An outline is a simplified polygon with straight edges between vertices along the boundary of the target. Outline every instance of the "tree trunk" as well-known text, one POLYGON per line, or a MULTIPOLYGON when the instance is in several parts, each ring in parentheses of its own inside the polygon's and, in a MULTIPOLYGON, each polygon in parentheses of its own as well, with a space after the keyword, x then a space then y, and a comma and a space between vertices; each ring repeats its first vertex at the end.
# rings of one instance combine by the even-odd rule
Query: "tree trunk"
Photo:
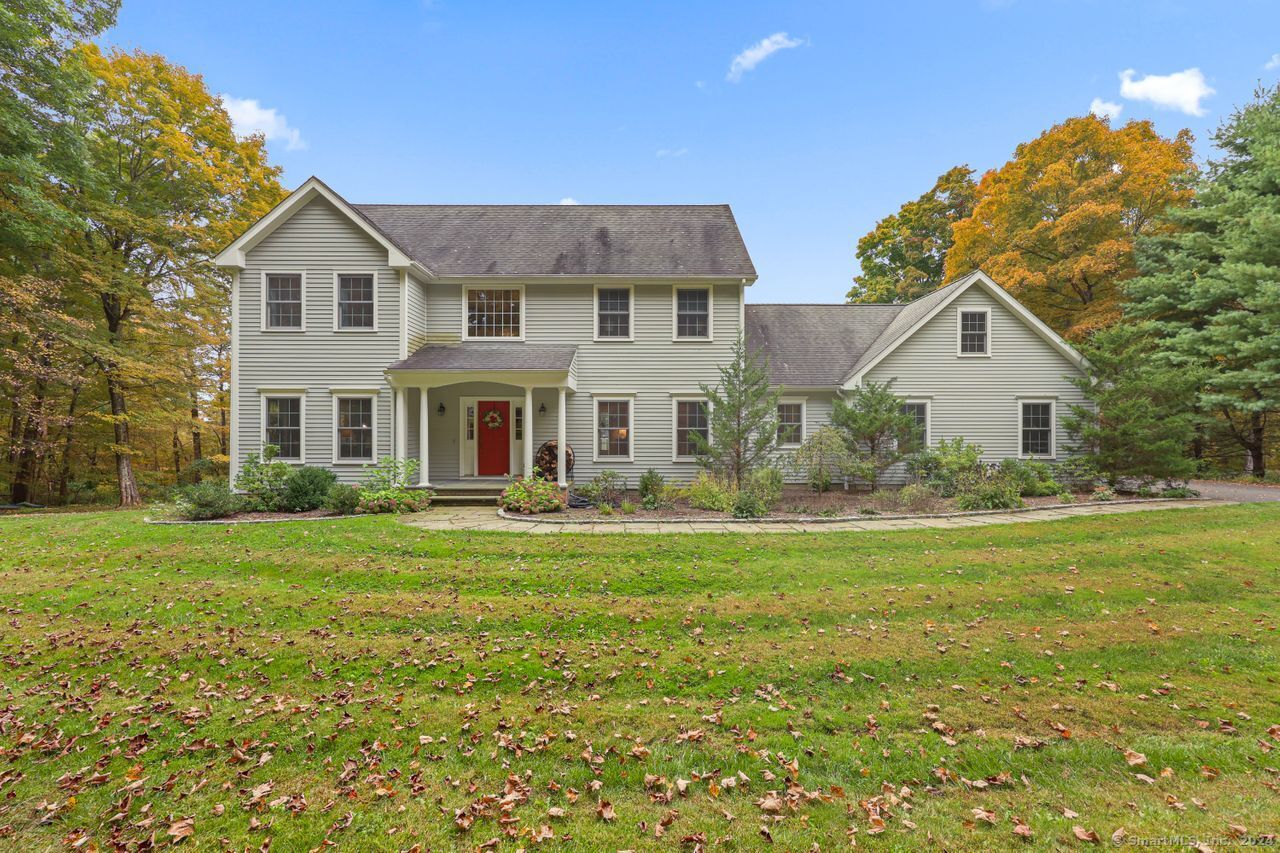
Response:
POLYGON ((191 436, 192 444, 192 458, 193 462, 202 458, 202 443, 201 424, 199 418, 198 398, 193 391, 192 396, 191 416, 192 422, 191 436))
POLYGON ((129 451, 130 445, 130 433, 126 401, 121 383, 113 365, 106 365, 104 373, 112 415, 115 444, 113 451, 115 459, 119 490, 119 507, 137 507, 142 505, 129 451))
POLYGON ((58 500, 60 505, 68 504, 71 460, 74 432, 75 415, 80 387, 77 385, 73 387, 68 408, 66 428, 59 475, 58 492, 58 500))
POLYGON ((175 478, 175 482, 180 477, 182 468, 182 446, 178 430, 175 428, 172 432, 172 443, 173 463, 175 478))
POLYGON ((37 462, 37 441, 39 434, 39 422, 44 405, 45 385, 44 380, 37 380, 35 387, 35 395, 24 419, 19 439, 10 494, 10 502, 15 504, 30 501, 37 462))
POLYGON ((1262 413, 1254 412, 1250 416, 1248 440, 1246 444, 1246 448, 1249 454, 1249 471, 1256 478, 1261 479, 1265 477, 1266 472, 1265 449, 1265 420, 1262 413))

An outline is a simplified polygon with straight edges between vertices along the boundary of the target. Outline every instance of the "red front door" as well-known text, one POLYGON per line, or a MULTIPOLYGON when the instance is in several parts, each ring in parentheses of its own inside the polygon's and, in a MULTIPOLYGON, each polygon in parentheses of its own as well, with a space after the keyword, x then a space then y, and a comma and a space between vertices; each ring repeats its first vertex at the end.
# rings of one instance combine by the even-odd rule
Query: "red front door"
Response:
POLYGON ((477 474, 481 476, 501 476, 509 474, 510 446, 510 403, 506 401, 488 401, 480 400, 477 406, 479 416, 477 426, 477 474))

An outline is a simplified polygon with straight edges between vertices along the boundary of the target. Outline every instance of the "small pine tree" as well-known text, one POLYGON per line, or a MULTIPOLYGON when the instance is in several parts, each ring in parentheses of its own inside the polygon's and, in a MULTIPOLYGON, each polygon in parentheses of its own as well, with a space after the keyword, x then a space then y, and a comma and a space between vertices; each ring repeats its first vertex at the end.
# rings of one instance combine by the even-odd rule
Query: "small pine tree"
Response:
POLYGON ((709 410, 709 441, 696 434, 693 439, 699 464, 741 488, 748 473, 767 461, 778 447, 778 427, 777 408, 782 392, 781 388, 770 390, 768 362, 750 350, 740 335, 733 346, 730 362, 720 367, 720 382, 714 387, 699 383, 707 399, 709 410))
POLYGON ((888 468, 900 461, 917 443, 917 429, 914 417, 902 411, 902 399, 892 392, 892 380, 884 383, 867 382, 852 389, 847 398, 835 400, 831 418, 832 424, 842 432, 852 452, 860 458, 869 474, 872 488, 877 488, 879 479, 888 468))

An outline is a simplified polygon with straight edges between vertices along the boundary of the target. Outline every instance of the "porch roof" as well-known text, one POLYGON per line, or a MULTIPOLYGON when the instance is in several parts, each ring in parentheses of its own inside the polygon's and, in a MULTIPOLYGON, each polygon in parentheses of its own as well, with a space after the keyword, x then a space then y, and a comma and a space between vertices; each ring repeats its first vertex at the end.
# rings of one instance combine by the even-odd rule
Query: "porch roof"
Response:
POLYGON ((406 358, 390 365, 388 371, 469 371, 473 370, 492 371, 568 371, 572 365, 577 349, 575 345, 533 344, 518 342, 466 342, 458 344, 429 344, 420 348, 406 358))

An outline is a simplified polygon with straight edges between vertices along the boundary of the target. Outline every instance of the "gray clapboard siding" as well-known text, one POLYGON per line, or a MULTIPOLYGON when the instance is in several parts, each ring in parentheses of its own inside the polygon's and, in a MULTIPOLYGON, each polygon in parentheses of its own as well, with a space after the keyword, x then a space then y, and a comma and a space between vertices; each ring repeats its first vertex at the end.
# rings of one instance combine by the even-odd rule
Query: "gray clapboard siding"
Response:
POLYGON ((959 437, 982 446, 987 461, 1019 456, 1019 397, 1048 397, 1056 399, 1056 457, 1068 456, 1069 439, 1063 425, 1072 405, 1088 404, 1082 393, 1066 377, 1080 375, 1078 368, 1017 317, 978 287, 971 287, 869 372, 869 379, 878 382, 894 380, 893 391, 900 396, 930 399, 930 443, 959 437), (958 357, 957 353, 957 312, 963 309, 990 309, 990 358, 958 357))
POLYGON ((359 464, 333 465, 333 386, 378 387, 375 436, 378 456, 392 453, 391 393, 382 372, 399 354, 400 296, 399 272, 386 267, 387 252, 325 201, 315 199, 248 252, 239 285, 238 460, 261 450, 262 424, 261 388, 305 388, 305 463, 334 468, 343 481, 354 482, 364 475, 359 464), (263 272, 304 272, 305 333, 261 331, 263 272), (334 272, 368 272, 376 274, 377 332, 334 332, 334 272))

